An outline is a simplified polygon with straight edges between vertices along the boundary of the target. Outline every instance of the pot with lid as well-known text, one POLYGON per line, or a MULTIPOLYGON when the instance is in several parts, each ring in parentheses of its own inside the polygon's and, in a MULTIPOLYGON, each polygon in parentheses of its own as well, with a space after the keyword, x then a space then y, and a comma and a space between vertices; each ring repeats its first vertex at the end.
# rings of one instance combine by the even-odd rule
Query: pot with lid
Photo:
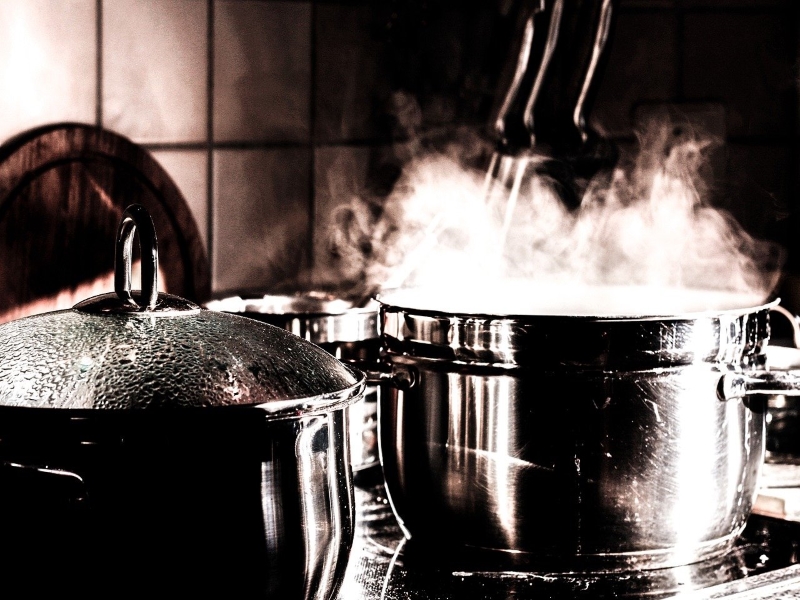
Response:
MULTIPOLYGON (((769 338, 769 313, 777 303, 740 308, 741 298, 722 298, 718 309, 605 315, 594 313, 604 294, 621 290, 586 289, 588 311, 569 315, 563 295, 554 294, 554 306, 531 314, 483 310, 466 294, 431 298, 422 290, 398 290, 380 294, 382 350, 391 369, 393 382, 380 397, 379 422, 381 460, 391 505, 411 541, 442 556, 460 555, 471 568, 518 568, 551 571, 610 571, 677 566, 723 554, 743 529, 754 503, 764 454, 766 395, 800 393, 800 372, 767 371, 764 358, 769 338)), ((494 297, 515 309, 546 294, 546 288, 496 290, 494 297)))
POLYGON ((29 592, 75 589, 83 595, 113 596, 147 592, 154 586, 180 594, 221 593, 235 597, 332 598, 340 585, 353 538, 354 509, 346 408, 363 397, 364 376, 321 349, 278 328, 233 315, 205 310, 181 298, 157 292, 157 245, 151 219, 144 209, 136 204, 124 212, 117 241, 116 291, 78 303, 73 309, 28 317, 0 326, 0 531, 3 536, 3 586, 24 585, 29 592), (142 292, 130 291, 130 268, 133 234, 138 231, 142 253, 142 292))

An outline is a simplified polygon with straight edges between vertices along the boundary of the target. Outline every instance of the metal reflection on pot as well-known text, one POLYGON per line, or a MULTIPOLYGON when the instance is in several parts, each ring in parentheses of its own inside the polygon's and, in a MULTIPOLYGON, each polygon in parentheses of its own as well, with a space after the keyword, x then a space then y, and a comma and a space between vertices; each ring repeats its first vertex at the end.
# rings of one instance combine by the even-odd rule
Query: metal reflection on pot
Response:
POLYGON ((117 245, 116 291, 81 302, 74 309, 33 316, 0 325, 0 482, 0 524, 5 540, 3 585, 54 586, 60 593, 73 588, 82 595, 111 596, 124 581, 125 593, 146 593, 154 587, 183 595, 221 594, 248 597, 325 599, 334 597, 342 580, 353 539, 354 503, 346 408, 363 397, 364 376, 316 346, 281 329, 235 315, 204 310, 183 299, 156 292, 157 248, 153 224, 145 210, 135 204, 123 214, 117 245), (130 290, 130 261, 134 230, 139 232, 145 265, 142 292, 130 290), (33 577, 45 567, 49 577, 33 577))
MULTIPOLYGON (((428 299, 411 300, 413 291, 381 294, 381 332, 385 357, 395 374, 405 372, 414 385, 383 394, 379 406, 380 446, 387 488, 393 507, 407 534, 428 544, 448 546, 456 551, 502 555, 510 566, 559 571, 613 571, 681 565, 723 554, 742 530, 753 505, 764 451, 764 394, 780 385, 797 394, 799 373, 779 374, 763 369, 764 351, 769 339, 768 315, 774 304, 737 308, 738 296, 710 295, 723 303, 698 312, 622 316, 614 309, 603 315, 513 314, 451 311, 446 299, 442 309, 428 299), (719 396, 741 374, 748 376, 741 389, 744 398, 719 396)), ((525 300, 535 302, 535 287, 525 300)), ((592 310, 593 297, 582 298, 592 310)))

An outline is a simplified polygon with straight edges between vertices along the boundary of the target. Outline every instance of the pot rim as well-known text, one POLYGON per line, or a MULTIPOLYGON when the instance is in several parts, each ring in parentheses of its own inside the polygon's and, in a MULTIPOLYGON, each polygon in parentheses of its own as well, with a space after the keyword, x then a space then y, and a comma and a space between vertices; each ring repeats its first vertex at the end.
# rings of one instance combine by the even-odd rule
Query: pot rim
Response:
POLYGON ((362 305, 357 305, 345 298, 341 298, 325 292, 308 291, 291 294, 252 293, 238 292, 218 295, 204 303, 203 307, 212 310, 242 314, 260 314, 293 318, 323 318, 332 316, 367 315, 376 313, 378 309, 377 303, 372 301, 362 305))
MULTIPOLYGON (((367 377, 362 371, 342 362, 345 369, 351 372, 356 380, 354 384, 344 389, 325 393, 313 397, 303 398, 291 398, 284 400, 274 400, 264 403, 248 405, 237 405, 230 408, 253 408, 261 410, 268 416, 268 420, 277 420, 331 412, 346 408, 356 402, 362 397, 366 387, 367 377)), ((219 407, 223 410, 227 407, 219 407)))
POLYGON ((780 304, 781 299, 777 298, 756 306, 727 309, 711 309, 700 311, 689 311, 681 313, 647 313, 623 315, 597 315, 516 313, 510 312, 462 311, 451 311, 433 308, 420 308, 392 301, 390 297, 384 298, 382 294, 377 294, 376 299, 383 314, 387 311, 398 312, 434 318, 440 318, 498 320, 510 320, 527 322, 540 320, 551 321, 563 320, 573 322, 598 322, 602 323, 623 322, 654 321, 693 321, 701 319, 730 317, 735 318, 764 311, 770 311, 780 304))
POLYGON ((345 364, 345 368, 351 371, 356 380, 354 384, 343 389, 311 397, 297 398, 260 403, 205 406, 170 407, 158 409, 136 407, 101 409, 82 407, 78 408, 60 407, 56 408, 10 404, 0 405, 0 414, 24 415, 31 418, 56 422, 64 419, 76 422, 88 422, 137 418, 170 419, 178 418, 182 415, 196 417, 202 413, 211 417, 259 412, 268 421, 278 421, 330 413, 345 409, 359 400, 363 394, 366 386, 366 376, 361 371, 345 364))
POLYGON ((238 315, 275 325, 315 344, 359 343, 378 338, 378 326, 379 304, 373 300, 362 306, 358 306, 328 294, 311 292, 304 292, 293 294, 247 294, 227 295, 213 299, 203 304, 204 309, 238 315))
POLYGON ((644 370, 702 363, 747 367, 764 363, 764 350, 770 337, 769 316, 779 300, 752 308, 700 312, 666 316, 597 317, 574 315, 503 315, 454 313, 425 309, 411 309, 386 303, 382 303, 380 325, 382 353, 394 362, 440 362, 453 368, 482 366, 507 370, 521 368, 556 369, 644 370))

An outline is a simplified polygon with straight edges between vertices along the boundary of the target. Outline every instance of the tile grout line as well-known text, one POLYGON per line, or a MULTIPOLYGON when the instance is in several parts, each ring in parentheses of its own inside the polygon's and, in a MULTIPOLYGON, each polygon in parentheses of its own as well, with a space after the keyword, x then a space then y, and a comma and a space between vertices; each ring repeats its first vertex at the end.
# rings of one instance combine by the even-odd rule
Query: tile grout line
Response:
MULTIPOLYGON (((292 149, 307 149, 312 143, 308 140, 302 141, 224 141, 212 143, 215 150, 269 150, 292 149)), ((373 146, 391 146, 399 142, 407 141, 406 138, 398 137, 395 141, 383 138, 356 138, 326 141, 316 141, 312 144, 318 148, 373 146)), ((204 141, 197 142, 142 142, 149 150, 201 150, 206 148, 208 144, 204 141)))
POLYGON ((307 250, 308 254, 307 265, 312 271, 315 261, 314 250, 316 223, 316 136, 317 66, 316 62, 317 50, 317 22, 316 3, 312 0, 310 4, 310 64, 309 117, 309 170, 308 211, 309 217, 307 250))
POLYGON ((102 104, 103 88, 103 0, 96 0, 96 58, 96 62, 95 119, 97 127, 102 127, 103 123, 103 108, 102 104))
MULTIPOLYGON (((792 89, 792 114, 791 123, 792 131, 789 155, 793 165, 797 165, 800 158, 800 116, 798 112, 800 101, 800 95, 796 84, 792 89)), ((798 179, 799 175, 795 172, 794 177, 788 178, 788 197, 789 227, 795 230, 800 220, 800 205, 796 196, 800 182, 798 179)), ((791 29, 792 33, 792 48, 795 53, 800 53, 800 33, 797 28, 800 21, 800 9, 796 3, 791 7, 792 20, 794 25, 791 29)), ((791 270, 792 266, 791 261, 793 255, 795 264, 800 262, 800 247, 796 236, 792 236, 787 252, 787 270, 791 270)))
POLYGON ((214 246, 214 216, 215 212, 213 160, 214 90, 214 0, 207 0, 207 120, 206 143, 207 158, 206 169, 206 222, 207 258, 209 262, 209 268, 212 291, 214 286, 215 276, 215 263, 214 259, 216 252, 214 246))

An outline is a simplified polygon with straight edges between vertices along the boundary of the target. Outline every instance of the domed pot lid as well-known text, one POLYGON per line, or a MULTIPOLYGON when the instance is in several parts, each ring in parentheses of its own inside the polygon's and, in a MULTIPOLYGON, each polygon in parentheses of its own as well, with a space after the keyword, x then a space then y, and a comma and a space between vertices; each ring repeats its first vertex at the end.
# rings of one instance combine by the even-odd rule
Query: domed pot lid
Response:
POLYGON ((280 328, 240 316, 203 309, 185 299, 157 292, 157 240, 151 217, 141 205, 131 205, 122 216, 116 242, 115 292, 81 301, 71 309, 35 315, 0 325, 0 406, 64 409, 158 409, 233 406, 256 406, 279 417, 339 408, 359 398, 364 388, 364 376, 346 366, 324 350, 280 328), (142 290, 131 292, 131 266, 133 235, 138 230, 142 259, 142 290))

